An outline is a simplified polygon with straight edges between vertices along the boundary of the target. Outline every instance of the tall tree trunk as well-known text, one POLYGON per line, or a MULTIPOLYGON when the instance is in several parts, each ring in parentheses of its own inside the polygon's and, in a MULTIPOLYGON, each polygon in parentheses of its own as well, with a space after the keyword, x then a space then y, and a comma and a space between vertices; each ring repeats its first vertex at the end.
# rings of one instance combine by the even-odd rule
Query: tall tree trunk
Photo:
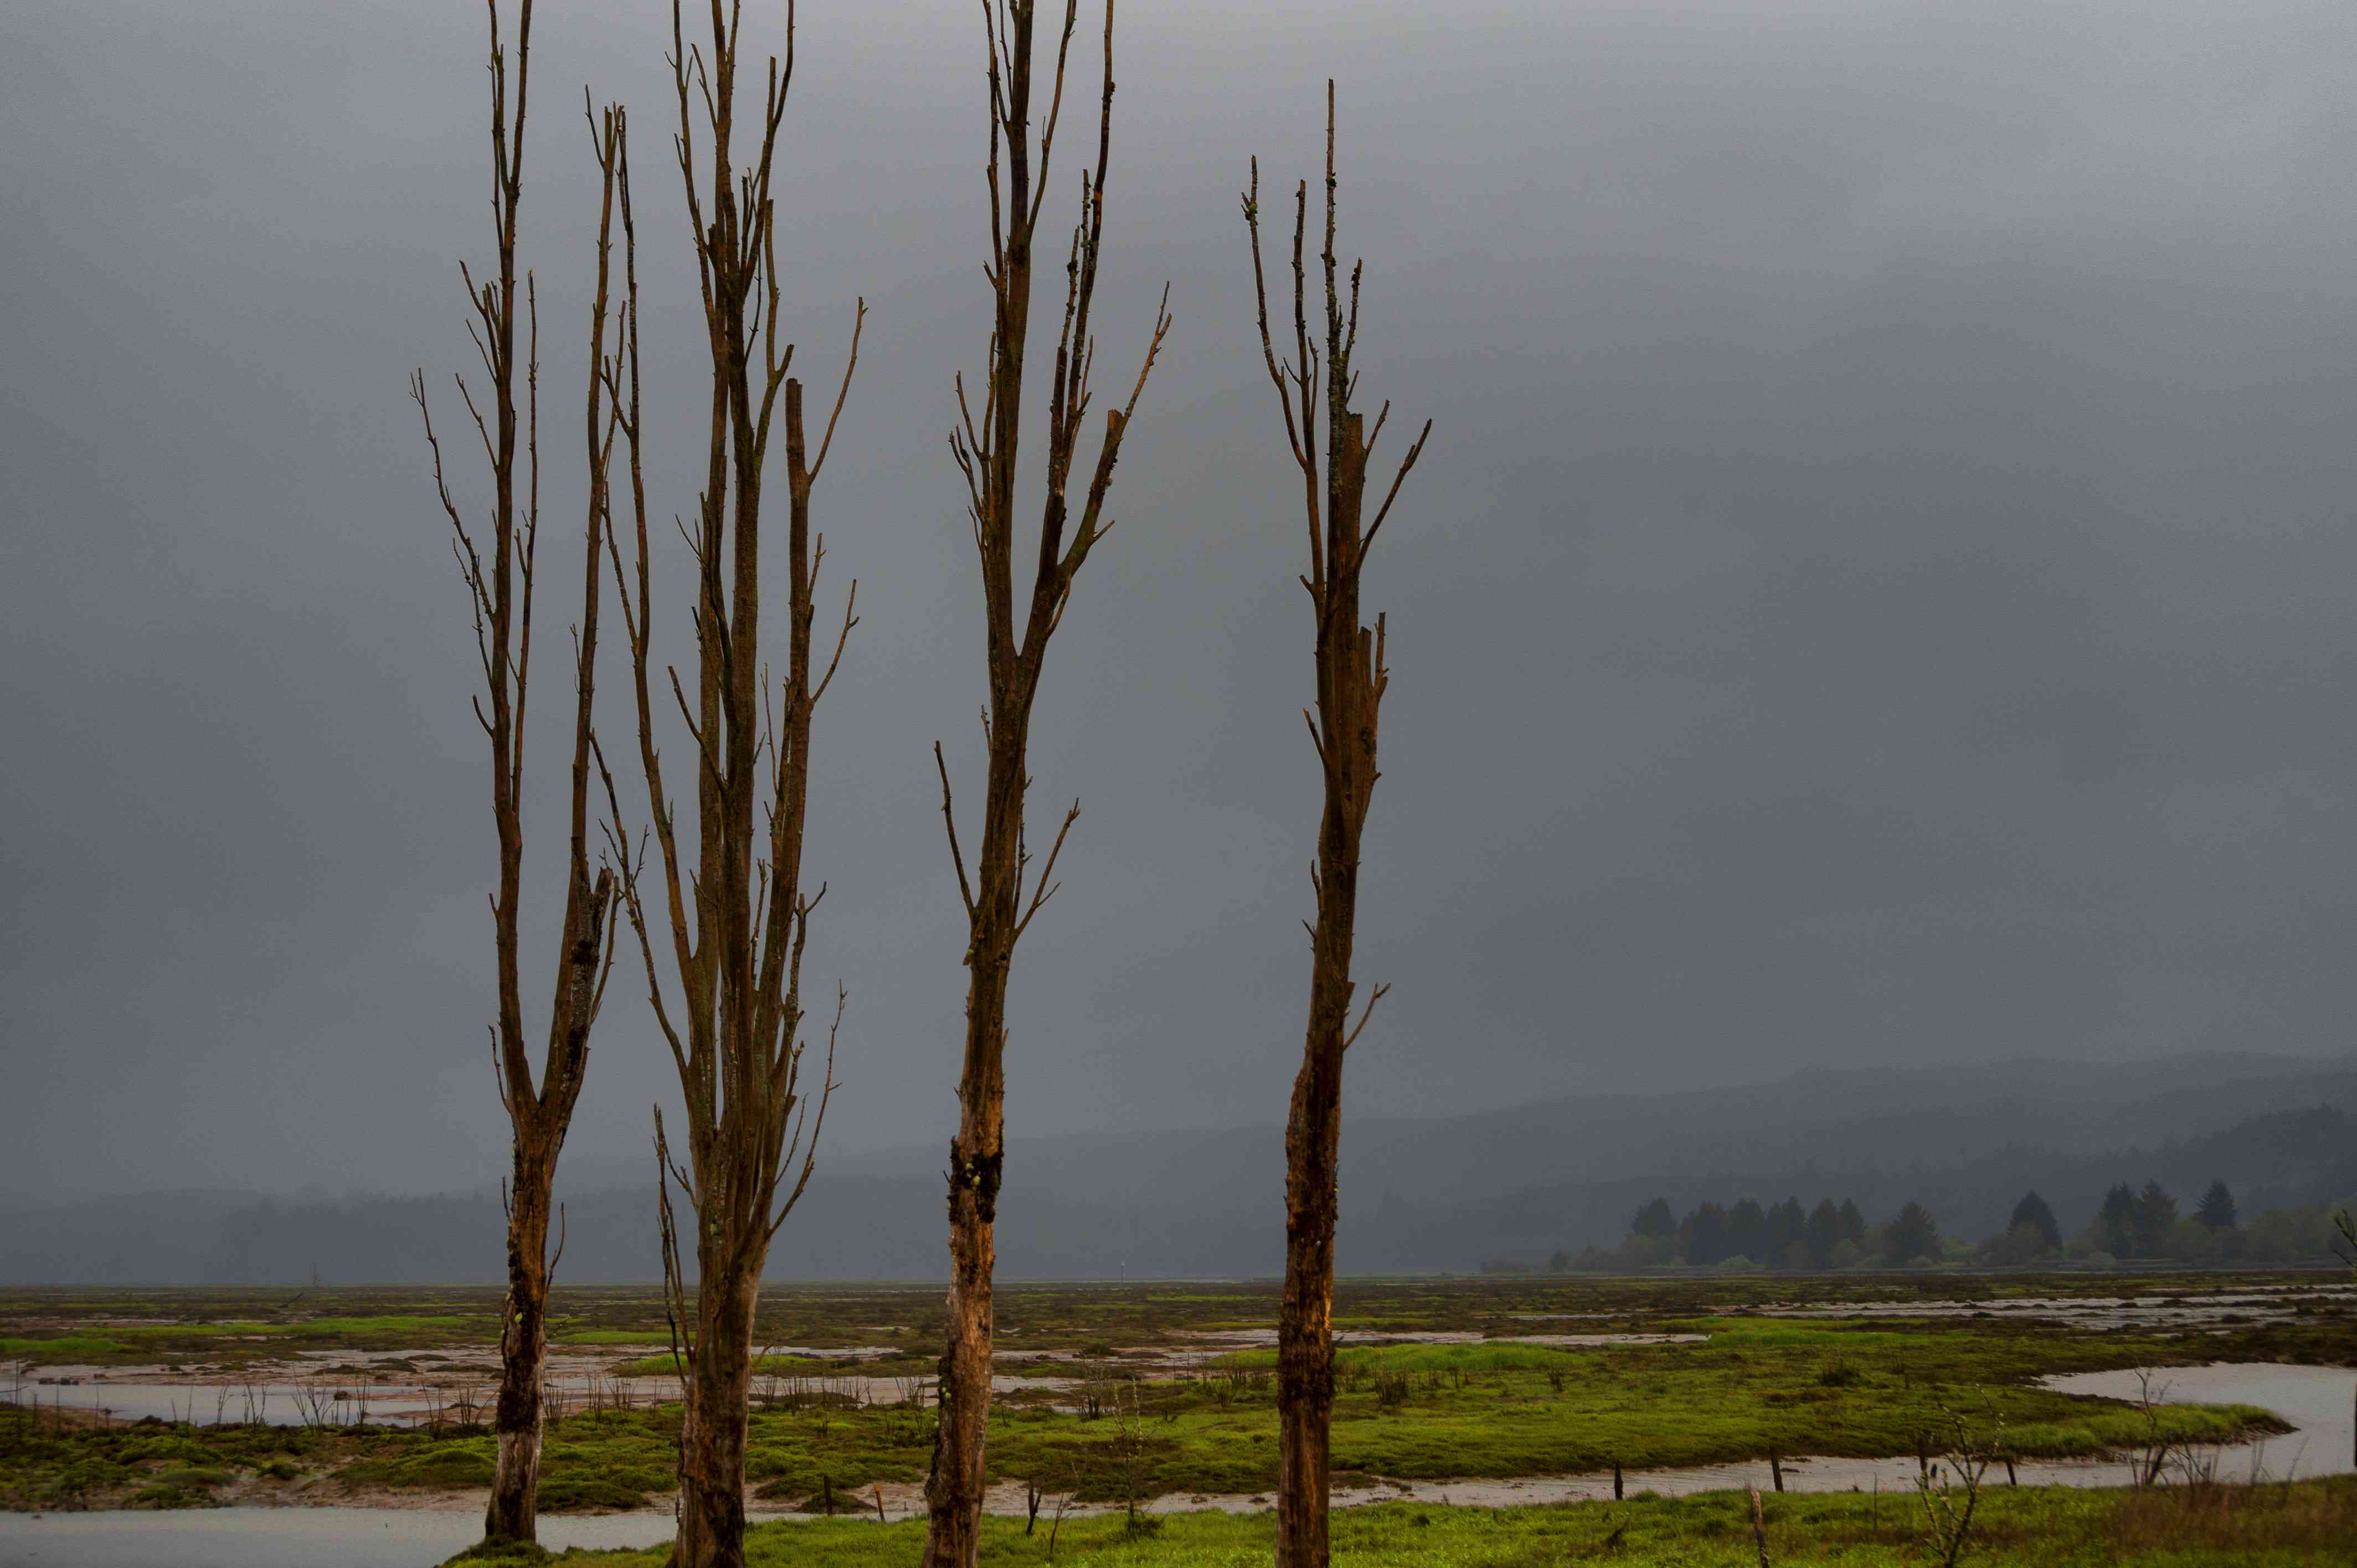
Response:
POLYGON ((495 281, 480 285, 462 268, 477 320, 475 340, 490 377, 488 422, 462 378, 459 387, 484 435, 493 478, 487 557, 448 488, 421 371, 412 381, 470 605, 485 688, 474 709, 490 745, 498 872, 493 908, 497 1001, 492 1036, 496 1081, 511 1129, 513 1178, 507 1188, 509 1287, 502 1312, 495 1475, 484 1526, 488 1542, 535 1540, 547 1294, 555 1262, 546 1251, 556 1164, 585 1075, 589 1036, 611 966, 615 877, 607 866, 590 877, 588 784, 596 743, 592 722, 610 451, 620 409, 605 399, 619 360, 607 357, 608 319, 635 324, 635 282, 621 310, 609 316, 610 248, 624 134, 621 113, 609 107, 597 130, 604 182, 585 417, 588 489, 576 657, 567 884, 546 1044, 536 1082, 522 1010, 519 947, 525 742, 539 497, 537 301, 530 273, 518 274, 517 242, 533 5, 522 0, 512 77, 500 36, 499 5, 490 3, 491 136, 498 263, 495 281))
MULTIPOLYGON (((745 1522, 744 1494, 753 1326, 759 1294, 759 1279, 739 1276, 722 1288, 699 1294, 696 1304, 696 1354, 681 1437, 679 1527, 674 1563, 742 1568, 745 1522)), ((717 1259, 711 1270, 698 1269, 705 1278, 727 1277, 717 1259)))
POLYGON ((988 700, 985 726, 988 758, 980 853, 970 881, 958 836, 946 763, 936 744, 944 819, 969 923, 967 1018, 947 1192, 951 1266, 935 1450, 928 1487, 928 1563, 938 1568, 973 1568, 985 1487, 994 1334, 995 1219, 1004 1167, 1006 999, 1016 944, 1054 888, 1053 867, 1080 806, 1072 804, 1038 875, 1029 879, 1024 824, 1028 725, 1046 651, 1081 565, 1103 530, 1103 510, 1125 432, 1171 320, 1161 308, 1127 403, 1106 412, 1103 440, 1076 518, 1069 489, 1091 388, 1092 315, 1099 260, 1111 125, 1114 4, 1105 3, 1097 165, 1084 175, 1049 407, 1044 515, 1027 603, 1017 607, 1015 499, 1032 285, 1033 241, 1060 114, 1078 0, 1066 0, 1049 105, 1034 150, 1032 122, 1035 0, 1012 0, 985 11, 992 126, 987 173, 993 212, 993 319, 986 397, 978 421, 959 382, 960 425, 951 442, 966 484, 985 593, 988 700))
MULTIPOLYGON (((995 1213, 1003 1160, 1003 1079, 987 1067, 977 1075, 979 1093, 963 1100, 959 1130, 952 1149, 949 1191, 951 1278, 946 1307, 947 1344, 938 1369, 940 1394, 933 1468, 927 1484, 929 1516, 928 1563, 965 1565, 975 1562, 981 1499, 986 1487, 985 1446, 991 1390, 995 1317, 995 1213)), ((969 1005, 977 1015, 985 1011, 978 995, 969 1005)), ((995 988, 1003 1004, 1003 983, 995 988)))
MULTIPOLYGON (((961 1112, 948 1173, 951 1268, 933 1469, 928 1482, 929 1563, 970 1565, 976 1558, 981 1502, 987 1486, 985 1457, 995 1333, 995 1219, 1004 1165, 1006 999, 1011 964, 1021 856, 1006 826, 1022 821, 1024 783, 1020 755, 994 752, 985 811, 985 844, 972 934, 966 1038, 959 1093, 961 1112)), ((997 703, 994 735, 1020 735, 1028 725, 1028 707, 1010 693, 997 703)))
POLYGON ((1361 269, 1353 267, 1345 317, 1335 251, 1334 86, 1329 81, 1324 246, 1326 340, 1322 360, 1310 345, 1306 264, 1307 183, 1297 186, 1294 248, 1294 356, 1280 362, 1271 338, 1260 249, 1257 165, 1244 198, 1265 367, 1279 394, 1289 446, 1301 474, 1311 569, 1304 578, 1315 618, 1316 712, 1309 724, 1323 779, 1308 1013, 1302 1063, 1292 1093, 1286 1130, 1286 1264, 1278 1329, 1280 1460, 1275 1559, 1281 1568, 1326 1568, 1329 1559, 1330 1424, 1334 1396, 1332 1314, 1341 1097, 1345 1054, 1386 987, 1375 988, 1355 1028, 1351 1023, 1357 886, 1364 824, 1376 779, 1379 706, 1387 683, 1383 621, 1371 630, 1361 624, 1361 568, 1400 486, 1423 449, 1430 423, 1405 455, 1372 524, 1363 522, 1368 458, 1390 410, 1386 403, 1372 434, 1350 403, 1361 269), (1321 480, 1317 451, 1317 413, 1323 402, 1328 450, 1321 480))
MULTIPOLYGON (((629 637, 652 853, 635 855, 610 775, 605 779, 624 867, 624 907, 639 943, 656 1022, 674 1061, 685 1112, 685 1161, 673 1164, 659 1108, 655 1119, 662 1263, 674 1349, 685 1377, 675 1568, 733 1568, 743 1562, 747 1404, 760 1278, 775 1235, 809 1182, 831 1092, 835 1028, 828 1033, 825 1077, 813 1096, 803 1089, 802 963, 813 912, 826 890, 805 891, 804 854, 813 718, 856 621, 849 602, 831 660, 813 661, 814 595, 823 543, 811 530, 811 498, 851 384, 866 309, 859 304, 841 388, 814 455, 806 447, 802 383, 786 374, 793 349, 782 339, 774 178, 778 136, 793 70, 794 5, 787 4, 783 61, 772 56, 749 161, 737 159, 738 8, 713 5, 710 33, 689 45, 681 5, 673 10, 676 151, 700 278, 711 384, 704 489, 687 542, 696 563, 694 678, 669 677, 693 750, 694 822, 682 834, 664 779, 651 671, 651 555, 640 434, 638 335, 612 377, 629 456, 636 572, 627 573, 619 543, 609 549, 629 637), (763 547, 776 511, 764 485, 774 414, 781 413, 785 449, 785 672, 773 687, 762 644, 763 547), (670 1201, 676 1185, 694 1212, 695 1275, 692 1305, 670 1201), (638 881, 654 875, 669 958, 662 961, 638 881)), ((626 248, 632 236, 627 177, 620 183, 626 248)))
POLYGON ((520 1146, 509 1195, 508 1291, 503 1304, 500 1343, 500 1380, 492 1425, 496 1443, 495 1473, 485 1516, 484 1537, 487 1541, 535 1541, 537 1490, 543 1435, 543 1391, 546 1354, 545 1311, 549 1270, 545 1260, 553 1163, 537 1161, 520 1146))
POLYGON ((1286 1254, 1278 1334, 1279 1468, 1277 1562, 1286 1564, 1325 1564, 1328 1560, 1329 1438, 1334 1394, 1332 1315, 1343 1034, 1351 992, 1348 980, 1351 921, 1320 922, 1308 1039, 1292 1095, 1286 1130, 1286 1254), (1329 940, 1341 950, 1339 968, 1329 961, 1329 940))

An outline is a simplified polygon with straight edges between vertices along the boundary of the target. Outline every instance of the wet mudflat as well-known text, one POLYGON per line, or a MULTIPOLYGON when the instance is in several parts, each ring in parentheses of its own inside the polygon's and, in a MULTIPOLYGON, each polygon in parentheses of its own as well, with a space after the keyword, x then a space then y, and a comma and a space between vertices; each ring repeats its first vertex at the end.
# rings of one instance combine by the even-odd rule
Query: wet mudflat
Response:
POLYGON ((1761 1307, 1762 1315, 1800 1318, 1952 1317, 2037 1319, 2083 1329, 2222 1326, 2293 1321, 2319 1307, 2346 1309, 2357 1305, 2357 1287, 2336 1283, 2289 1283, 2270 1287, 2136 1295, 1993 1295, 1964 1299, 1901 1301, 1841 1300, 1761 1307))

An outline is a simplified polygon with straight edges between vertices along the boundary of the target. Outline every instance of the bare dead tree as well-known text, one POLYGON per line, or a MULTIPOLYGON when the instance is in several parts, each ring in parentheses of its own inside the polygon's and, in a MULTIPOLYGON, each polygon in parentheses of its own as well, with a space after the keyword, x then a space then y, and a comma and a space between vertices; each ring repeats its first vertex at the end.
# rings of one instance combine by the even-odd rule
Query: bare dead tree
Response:
POLYGON ((1317 899, 1305 1056, 1292 1091, 1286 1133, 1286 1264, 1279 1327, 1280 1470, 1276 1559, 1279 1568, 1325 1568, 1329 1559, 1329 1430, 1334 1391, 1331 1311, 1343 1058, 1388 987, 1375 987, 1354 1027, 1349 1019, 1355 984, 1351 978, 1361 837, 1377 771, 1378 710, 1387 683, 1384 619, 1370 629, 1360 624, 1361 575, 1367 554, 1430 433, 1429 420, 1404 456, 1371 523, 1363 520, 1369 462, 1391 408, 1385 402, 1371 430, 1351 403, 1356 388, 1354 354, 1363 262, 1351 270, 1347 310, 1337 281, 1334 85, 1328 81, 1323 269, 1326 340, 1322 356, 1310 337, 1306 265, 1307 181, 1298 184, 1293 251, 1294 340, 1292 357, 1280 360, 1271 335, 1261 254, 1256 158, 1243 205, 1250 242, 1265 368, 1279 395, 1290 450, 1303 478, 1310 569, 1304 577, 1315 620, 1316 714, 1304 713, 1322 772, 1324 804, 1312 879, 1317 899), (1323 400, 1327 451, 1321 477, 1315 415, 1323 400))
POLYGON ((1034 156, 1032 135, 1036 0, 984 1, 991 129, 986 173, 992 220, 992 320, 986 386, 978 419, 961 378, 957 381, 960 424, 949 442, 965 482, 985 602, 988 703, 984 718, 988 759, 982 833, 971 876, 959 841, 946 762, 936 744, 944 819, 971 934, 964 959, 970 976, 958 1124, 947 1175, 952 1271, 934 1458, 927 1486, 929 1563, 970 1568, 977 1554, 994 1334, 995 1213, 1003 1171, 1005 1005, 1015 944, 1055 889, 1054 865, 1080 807, 1067 811, 1039 873, 1030 877, 1025 824, 1028 725, 1047 650, 1082 564, 1111 526, 1103 512, 1125 431, 1169 327, 1167 286, 1137 376, 1123 406, 1110 409, 1076 520, 1069 490, 1092 392, 1092 315, 1101 254, 1113 97, 1114 0, 1106 0, 1097 164, 1081 177, 1081 209, 1068 246, 1066 295, 1049 392, 1044 512, 1027 598, 1017 620, 1016 495, 1037 229, 1044 204, 1078 3, 1065 0, 1052 84, 1034 156))
MULTIPOLYGON (((866 308, 859 303, 840 389, 814 455, 806 443, 802 381, 788 375, 793 350, 782 338, 774 178, 778 139, 793 70, 795 7, 787 0, 783 59, 770 56, 751 159, 737 156, 740 0, 712 0, 709 34, 690 44, 678 0, 672 11, 677 156, 701 283, 712 381, 705 485, 693 527, 681 525, 696 567, 693 685, 667 667, 668 686, 694 751, 694 840, 682 844, 660 752, 651 673, 652 571, 643 467, 637 316, 608 377, 628 456, 635 548, 634 573, 608 534, 629 640, 652 851, 633 850, 610 773, 606 776, 626 910, 641 953, 655 1017, 674 1059, 686 1111, 686 1160, 673 1160, 659 1110, 654 1122, 666 1297, 684 1394, 675 1568, 735 1568, 743 1562, 743 1494, 755 1312, 769 1248, 811 1178, 829 1098, 841 988, 818 1087, 804 1089, 802 965, 812 915, 826 890, 804 894, 804 831, 813 717, 856 622, 850 601, 824 670, 813 669, 814 595, 824 543, 810 531, 811 499, 850 388, 866 308), (761 653, 760 592, 767 459, 777 413, 782 413, 787 494, 786 673, 774 686, 761 653), (695 1284, 691 1296, 670 1200, 674 1182, 693 1212, 695 1284), (663 904, 665 961, 638 886, 650 872, 663 904)), ((619 186, 627 269, 635 276, 635 237, 626 164, 619 186)))
POLYGON ((588 837, 593 698, 613 412, 603 405, 607 332, 611 319, 609 252, 623 123, 618 108, 590 119, 604 180, 585 426, 588 482, 580 618, 574 628, 576 662, 567 875, 548 1034, 536 1084, 522 1007, 519 945, 525 745, 539 504, 537 301, 532 274, 524 273, 518 300, 518 224, 528 91, 532 0, 520 4, 512 78, 502 40, 497 0, 489 0, 493 205, 498 276, 481 284, 461 265, 476 319, 469 326, 488 378, 488 414, 463 376, 457 382, 490 463, 492 494, 488 520, 472 527, 449 486, 421 370, 410 388, 423 417, 438 492, 470 603, 484 689, 473 706, 490 749, 493 818, 498 843, 498 886, 492 899, 498 999, 491 1036, 495 1081, 511 1128, 511 1175, 506 1185, 508 1289, 501 1321, 496 1470, 483 1528, 489 1542, 535 1540, 548 1287, 564 1243, 560 1209, 555 1256, 549 1252, 552 1190, 559 1155, 585 1077, 590 1033, 612 965, 615 876, 607 865, 591 877, 588 837))
MULTIPOLYGON (((1934 1402, 1946 1429, 1945 1474, 1940 1462, 1920 1470, 1915 1487, 1924 1523, 1924 1542, 1928 1554, 1945 1568, 1955 1568, 1972 1544, 1975 1513, 1984 1491, 1983 1482, 1994 1460, 2006 1447, 2003 1422, 1992 1403, 1988 1407, 1993 1436, 1984 1437, 1973 1432, 1963 1416, 1942 1402, 1934 1402)), ((2144 1484, 2158 1479, 2157 1470, 2144 1484)))

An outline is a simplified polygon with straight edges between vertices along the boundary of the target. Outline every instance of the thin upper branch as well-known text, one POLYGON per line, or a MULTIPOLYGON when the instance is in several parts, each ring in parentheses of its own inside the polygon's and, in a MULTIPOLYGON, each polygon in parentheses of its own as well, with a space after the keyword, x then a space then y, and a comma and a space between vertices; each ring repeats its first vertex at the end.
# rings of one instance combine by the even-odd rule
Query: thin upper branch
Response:
POLYGON ((1018 940, 1040 908, 1061 886, 1051 880, 1056 863, 1071 828, 1081 814, 1081 803, 1076 798, 1064 818, 1049 855, 1035 882, 1033 895, 1024 914, 1015 928, 1015 937, 1018 940))
POLYGON ((971 885, 968 878, 956 831, 950 785, 941 744, 936 740, 933 749, 942 787, 943 817, 963 900, 970 919, 976 916, 977 910, 971 885))

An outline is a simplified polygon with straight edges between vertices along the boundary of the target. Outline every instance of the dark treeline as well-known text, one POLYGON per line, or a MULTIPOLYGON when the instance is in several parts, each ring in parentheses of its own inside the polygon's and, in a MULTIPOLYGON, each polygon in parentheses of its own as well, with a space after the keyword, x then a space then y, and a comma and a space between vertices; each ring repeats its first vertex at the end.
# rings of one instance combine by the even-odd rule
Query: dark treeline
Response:
POLYGON ((2122 1261, 2168 1261, 2195 1263, 2302 1262, 2330 1254, 2334 1233, 2332 1203, 2270 1208, 2244 1227, 2233 1192, 2222 1178, 2212 1178, 2190 1213, 2158 1180, 2115 1183, 2083 1228, 2068 1237, 2051 1205, 2033 1189, 2018 1201, 2003 1231, 1977 1245, 1943 1233, 1924 1205, 1910 1200, 1889 1221, 1870 1225, 1855 1199, 1825 1197, 1808 1209, 1794 1197, 1767 1207, 1749 1197, 1730 1206, 1703 1201, 1679 1218, 1665 1198, 1656 1197, 1639 1208, 1617 1248, 1557 1251, 1549 1269, 1607 1272, 1664 1266, 1760 1268, 1795 1271, 1919 1265, 1941 1262, 1991 1266, 2068 1261, 2099 1265, 2122 1261))
POLYGON ((1729 1206, 1706 1201, 1677 1218, 1665 1198, 1655 1197, 1638 1211, 1623 1241, 1610 1251, 1589 1246, 1576 1256, 1559 1251, 1550 1267, 1598 1271, 1670 1265, 1758 1267, 1798 1271, 1846 1268, 1869 1262, 1900 1265, 1940 1259, 1943 1242, 1935 1219, 1920 1203, 1909 1201, 1889 1223, 1871 1227, 1855 1199, 1823 1197, 1810 1209, 1795 1196, 1766 1207, 1748 1197, 1729 1206))
POLYGON ((2022 1263, 2058 1258, 2083 1261, 2163 1260, 2192 1262, 2287 1262, 2313 1257, 2329 1248, 2330 1204, 2269 1209, 2244 1227, 2233 1193, 2223 1178, 2212 1178, 2189 1213, 2158 1179, 2146 1179, 2139 1187, 2124 1179, 2109 1187, 2095 1212, 2080 1230, 2067 1238, 2050 1204, 2033 1190, 2014 1209, 2007 1230, 1977 1249, 1978 1260, 1995 1263, 2022 1263))

